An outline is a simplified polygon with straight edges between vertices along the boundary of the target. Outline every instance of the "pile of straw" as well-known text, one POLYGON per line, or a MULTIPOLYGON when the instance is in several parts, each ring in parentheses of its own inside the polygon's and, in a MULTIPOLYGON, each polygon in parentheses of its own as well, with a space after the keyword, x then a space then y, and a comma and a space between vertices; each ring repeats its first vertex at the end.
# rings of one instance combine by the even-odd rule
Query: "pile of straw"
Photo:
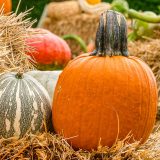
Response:
POLYGON ((0 73, 4 72, 11 71, 25 70, 29 68, 32 68, 31 64, 29 62, 25 53, 29 51, 32 48, 29 48, 26 44, 26 38, 30 35, 31 35, 33 31, 30 29, 34 22, 30 22, 30 19, 25 19, 25 17, 28 13, 29 11, 24 12, 26 13, 21 13, 18 15, 15 13, 7 15, 3 15, 3 12, 1 8, 0 13, 0 73))
MULTIPOLYGON (((83 11, 82 10, 77 1, 67 1, 65 2, 53 2, 51 3, 47 6, 45 16, 41 25, 41 27, 47 29, 56 34, 60 36, 62 36, 66 34, 76 34, 80 36, 87 44, 93 39, 94 41, 95 37, 97 28, 99 21, 99 14, 89 14, 83 11)), ((71 40, 67 40, 68 43, 71 48, 72 52, 76 53, 74 54, 80 53, 81 49, 79 45, 75 41, 71 40)))
POLYGON ((54 135, 46 132, 41 134, 33 135, 27 135, 23 138, 18 140, 19 139, 13 138, 5 139, 1 138, 0 141, 0 159, 3 160, 19 159, 50 160, 159 160, 160 156, 160 131, 156 130, 154 134, 152 134, 146 143, 142 145, 139 145, 139 142, 137 142, 130 144, 125 143, 125 141, 117 141, 111 148, 99 146, 98 149, 90 152, 81 150, 75 151, 67 142, 67 141, 58 135, 54 135))

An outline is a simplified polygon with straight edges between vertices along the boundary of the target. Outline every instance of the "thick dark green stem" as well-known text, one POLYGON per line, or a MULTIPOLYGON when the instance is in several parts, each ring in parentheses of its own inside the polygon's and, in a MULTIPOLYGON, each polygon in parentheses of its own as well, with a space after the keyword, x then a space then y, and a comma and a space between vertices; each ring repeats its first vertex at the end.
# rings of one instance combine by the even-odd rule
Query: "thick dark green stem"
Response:
POLYGON ((132 18, 138 19, 146 22, 153 23, 160 23, 160 15, 156 16, 149 15, 142 13, 139 12, 135 10, 131 9, 128 10, 128 15, 132 18))
POLYGON ((84 41, 83 40, 83 39, 76 35, 72 34, 67 34, 69 35, 65 35, 61 37, 65 40, 70 39, 76 40, 82 49, 82 51, 86 53, 87 51, 87 47, 84 41))
POLYGON ((90 55, 107 56, 115 56, 117 55, 128 56, 127 43, 127 28, 126 21, 124 17, 124 16, 117 12, 115 11, 109 10, 101 14, 100 19, 99 26, 97 30, 96 39, 96 50, 90 55))

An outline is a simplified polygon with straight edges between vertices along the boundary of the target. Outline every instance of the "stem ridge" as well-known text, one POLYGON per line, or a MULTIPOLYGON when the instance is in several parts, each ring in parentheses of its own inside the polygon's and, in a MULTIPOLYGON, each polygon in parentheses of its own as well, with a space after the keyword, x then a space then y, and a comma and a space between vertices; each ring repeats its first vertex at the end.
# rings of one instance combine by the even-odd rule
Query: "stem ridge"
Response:
POLYGON ((118 56, 116 55, 128 56, 127 39, 127 28, 126 21, 124 17, 124 16, 117 12, 115 11, 109 10, 104 12, 103 12, 100 17, 100 20, 96 35, 96 40, 95 42, 96 50, 91 53, 90 55, 105 56, 118 56))

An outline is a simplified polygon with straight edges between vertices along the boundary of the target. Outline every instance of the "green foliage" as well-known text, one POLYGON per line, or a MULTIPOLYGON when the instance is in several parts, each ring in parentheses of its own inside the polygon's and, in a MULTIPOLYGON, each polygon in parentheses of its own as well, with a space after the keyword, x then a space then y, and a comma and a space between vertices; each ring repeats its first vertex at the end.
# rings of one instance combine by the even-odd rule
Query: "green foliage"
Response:
MULTIPOLYGON (((37 21, 38 21, 43 11, 44 7, 47 3, 49 3, 50 0, 21 0, 21 2, 18 13, 25 11, 28 9, 33 8, 33 10, 32 10, 30 15, 28 16, 31 17, 33 19, 37 19, 37 21)), ((12 0, 13 6, 13 11, 15 11, 19 2, 19 0, 12 0)), ((33 25, 36 26, 36 25, 37 24, 33 25)))
MULTIPOLYGON (((129 41, 133 41, 138 39, 140 38, 149 37, 153 34, 153 30, 157 25, 152 23, 148 23, 140 20, 138 19, 134 19, 132 23, 133 23, 132 27, 133 31, 128 35, 128 39, 129 41)), ((147 15, 153 16, 153 17, 157 15, 153 12, 149 11, 145 11, 144 14, 147 15)))
POLYGON ((112 3, 112 9, 125 14, 128 10, 129 8, 127 1, 123 0, 113 0, 112 3))
MULTIPOLYGON (((160 0, 127 0, 128 4, 129 2, 129 7, 137 10, 148 11, 146 10, 150 11, 153 11, 158 14, 160 14, 160 11, 158 6, 160 6, 160 0)), ((112 0, 104 0, 102 1, 108 2, 112 2, 112 0)))

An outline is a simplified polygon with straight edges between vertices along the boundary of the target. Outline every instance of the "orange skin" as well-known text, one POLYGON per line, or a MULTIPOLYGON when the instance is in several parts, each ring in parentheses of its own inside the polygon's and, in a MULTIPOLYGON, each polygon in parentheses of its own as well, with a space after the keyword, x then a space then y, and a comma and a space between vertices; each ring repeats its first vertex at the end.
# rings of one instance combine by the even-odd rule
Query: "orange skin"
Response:
POLYGON ((155 122, 157 109, 157 100, 158 98, 156 82, 155 78, 151 70, 143 61, 138 58, 131 56, 127 57, 119 56, 108 57, 88 56, 88 54, 83 54, 71 61, 66 67, 60 76, 56 87, 53 102, 53 106, 52 111, 53 115, 52 119, 55 132, 63 135, 74 148, 78 149, 80 148, 89 150, 98 148, 99 140, 102 145, 111 147, 116 141, 118 139, 122 140, 130 133, 132 137, 129 142, 131 143, 135 140, 141 140, 141 143, 145 142, 149 136, 153 128, 155 122))
POLYGON ((28 45, 34 49, 36 50, 29 53, 26 53, 31 56, 32 60, 39 65, 57 65, 62 66, 66 64, 71 58, 71 51, 68 45, 64 40, 52 33, 46 30, 42 29, 36 29, 44 32, 33 35, 28 39, 27 40, 28 45))
POLYGON ((3 5, 4 3, 4 13, 7 13, 12 11, 12 1, 10 0, 0 0, 0 9, 3 5))

